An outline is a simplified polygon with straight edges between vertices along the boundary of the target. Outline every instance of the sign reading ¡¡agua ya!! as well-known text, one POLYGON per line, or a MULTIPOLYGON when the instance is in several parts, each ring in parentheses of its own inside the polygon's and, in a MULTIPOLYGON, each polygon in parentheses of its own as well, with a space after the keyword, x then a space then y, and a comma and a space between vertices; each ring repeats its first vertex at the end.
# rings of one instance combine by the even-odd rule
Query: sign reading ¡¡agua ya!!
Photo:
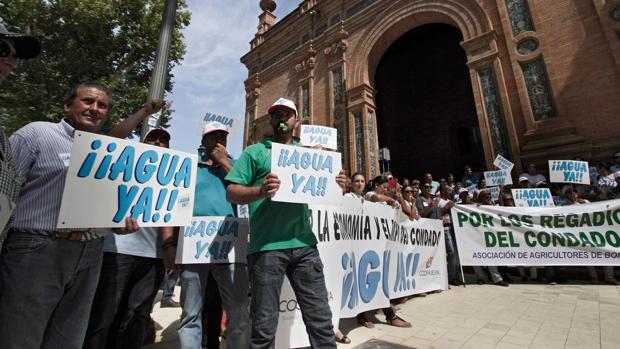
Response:
POLYGON ((194 217, 190 224, 180 229, 175 262, 179 264, 229 263, 246 263, 249 223, 247 218, 241 218, 217 216, 204 216, 202 217, 194 217))
POLYGON ((556 265, 620 265, 620 200, 612 200, 588 204, 556 207, 516 207, 457 205, 452 209, 452 216, 461 264, 466 265, 514 265, 533 266, 556 265))
MULTIPOLYGON (((428 219, 412 220, 390 206, 344 197, 340 205, 310 205, 312 229, 316 236, 321 257, 330 307, 332 312, 334 326, 337 330, 339 318, 353 317, 364 311, 388 307, 391 299, 439 289, 447 289, 446 257, 442 221, 428 219)), ((276 348, 293 348, 310 346, 301 316, 299 304, 289 284, 284 283, 279 306, 279 318, 276 341, 276 348)))
POLYGON ((144 227, 159 226, 183 226, 189 223, 192 216, 197 160, 195 155, 140 143, 84 132, 76 131, 67 173, 57 228, 100 228, 123 227, 125 218, 130 216, 138 221, 139 225, 144 227))
POLYGON ((298 203, 339 203, 342 198, 342 190, 335 180, 342 167, 340 153, 286 145, 273 142, 272 146, 271 163, 271 171, 277 175, 281 183, 280 187, 271 200, 276 201, 298 203))

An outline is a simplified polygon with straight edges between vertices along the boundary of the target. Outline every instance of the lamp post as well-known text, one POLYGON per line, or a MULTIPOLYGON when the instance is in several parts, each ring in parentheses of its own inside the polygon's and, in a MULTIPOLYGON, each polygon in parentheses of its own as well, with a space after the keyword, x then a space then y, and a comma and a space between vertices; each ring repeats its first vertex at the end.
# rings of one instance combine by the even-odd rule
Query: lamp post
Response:
MULTIPOLYGON (((167 70, 171 43, 177 5, 177 0, 166 0, 160 29, 157 49, 148 94, 147 100, 159 99, 163 99, 166 81, 168 74, 167 70)), ((149 120, 154 119, 155 123, 154 127, 159 126, 159 118, 154 118, 153 116, 149 116, 142 122, 141 137, 142 141, 151 128, 149 120)))

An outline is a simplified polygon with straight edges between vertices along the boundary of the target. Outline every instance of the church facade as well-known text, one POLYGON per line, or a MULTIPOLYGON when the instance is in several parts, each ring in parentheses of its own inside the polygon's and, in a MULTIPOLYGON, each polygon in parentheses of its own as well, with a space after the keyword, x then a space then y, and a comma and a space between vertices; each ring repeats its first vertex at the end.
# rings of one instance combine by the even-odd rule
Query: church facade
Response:
POLYGON ((247 68, 245 145, 255 143, 270 133, 268 107, 280 96, 296 102, 303 123, 329 126, 338 129, 338 149, 343 155, 344 168, 371 176, 384 170, 386 154, 382 148, 389 148, 395 172, 419 174, 433 166, 448 173, 448 165, 472 164, 490 169, 496 155, 501 154, 518 165, 533 162, 544 168, 547 160, 580 157, 595 161, 607 158, 620 147, 620 0, 305 0, 292 12, 276 23, 274 14, 275 1, 262 0, 258 29, 249 52, 240 59, 247 68))

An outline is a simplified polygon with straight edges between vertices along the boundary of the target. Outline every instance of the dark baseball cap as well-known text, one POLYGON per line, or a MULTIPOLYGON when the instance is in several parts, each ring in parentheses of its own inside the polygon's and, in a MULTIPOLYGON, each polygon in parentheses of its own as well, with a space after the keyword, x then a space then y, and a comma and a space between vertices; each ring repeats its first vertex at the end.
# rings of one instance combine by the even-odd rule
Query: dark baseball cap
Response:
POLYGON ((0 26, 0 38, 11 39, 13 42, 16 53, 15 57, 19 59, 28 59, 33 58, 39 55, 41 48, 39 40, 32 35, 9 32, 1 23, 0 26))

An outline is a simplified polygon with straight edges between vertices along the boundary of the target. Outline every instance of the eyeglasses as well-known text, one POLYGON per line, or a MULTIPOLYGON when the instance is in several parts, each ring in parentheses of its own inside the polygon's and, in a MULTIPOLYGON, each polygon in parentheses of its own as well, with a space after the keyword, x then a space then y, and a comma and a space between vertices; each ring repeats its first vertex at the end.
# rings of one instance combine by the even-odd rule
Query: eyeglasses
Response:
POLYGON ((14 47, 13 42, 5 39, 0 39, 0 58, 5 58, 12 57, 16 58, 16 51, 14 47))
POLYGON ((404 193, 413 193, 413 191, 411 190, 405 190, 404 193))

